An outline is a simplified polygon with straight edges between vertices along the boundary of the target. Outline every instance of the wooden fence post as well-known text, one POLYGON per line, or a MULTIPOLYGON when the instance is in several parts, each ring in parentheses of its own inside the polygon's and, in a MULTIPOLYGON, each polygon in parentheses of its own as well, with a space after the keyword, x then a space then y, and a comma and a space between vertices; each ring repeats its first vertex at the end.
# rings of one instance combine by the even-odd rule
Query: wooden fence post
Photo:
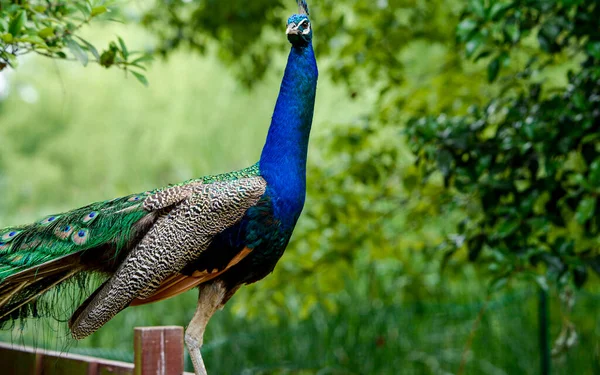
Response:
POLYGON ((183 342, 184 334, 183 327, 171 326, 165 327, 136 327, 134 333, 134 375, 180 375, 184 373, 184 363, 183 342))

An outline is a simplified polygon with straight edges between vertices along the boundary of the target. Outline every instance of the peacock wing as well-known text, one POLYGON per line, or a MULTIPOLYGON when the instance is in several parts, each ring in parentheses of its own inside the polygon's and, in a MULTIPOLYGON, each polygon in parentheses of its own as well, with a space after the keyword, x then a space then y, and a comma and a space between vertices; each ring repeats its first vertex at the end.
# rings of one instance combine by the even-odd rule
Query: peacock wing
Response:
POLYGON ((112 273, 127 253, 148 231, 162 213, 167 212, 192 194, 193 190, 201 182, 192 182, 187 184, 95 203, 67 212, 49 216, 42 220, 32 224, 0 230, 0 322, 6 319, 19 309, 33 301, 39 296, 61 282, 82 271, 101 271, 112 273))
POLYGON ((214 236, 241 220, 247 209, 256 204, 265 191, 267 182, 261 177, 257 176, 228 181, 222 181, 194 186, 191 195, 170 211, 160 214, 147 233, 129 254, 109 280, 86 301, 75 313, 69 322, 73 337, 80 339, 94 332, 135 299, 152 296, 168 278, 174 276, 189 263, 195 260, 209 245, 214 236))
MULTIPOLYGON (((43 275, 44 268, 56 261, 60 264, 62 260, 74 254, 80 254, 98 248, 110 252, 103 257, 114 259, 118 252, 129 247, 145 234, 158 217, 161 211, 173 206, 190 196, 197 183, 172 187, 153 192, 148 192, 107 201, 94 203, 62 214, 51 215, 40 221, 29 225, 3 229, 0 233, 0 284, 27 278, 30 271, 39 276, 43 275)), ((102 267, 101 261, 95 266, 102 267)))

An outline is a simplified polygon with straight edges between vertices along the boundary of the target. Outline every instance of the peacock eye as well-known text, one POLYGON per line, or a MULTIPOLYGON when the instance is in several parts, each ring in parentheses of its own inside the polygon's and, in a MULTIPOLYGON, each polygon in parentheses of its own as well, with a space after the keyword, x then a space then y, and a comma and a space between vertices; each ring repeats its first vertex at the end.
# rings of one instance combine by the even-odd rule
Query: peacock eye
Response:
POLYGON ((307 20, 305 20, 301 22, 300 26, 302 26, 304 28, 308 27, 309 23, 307 20))

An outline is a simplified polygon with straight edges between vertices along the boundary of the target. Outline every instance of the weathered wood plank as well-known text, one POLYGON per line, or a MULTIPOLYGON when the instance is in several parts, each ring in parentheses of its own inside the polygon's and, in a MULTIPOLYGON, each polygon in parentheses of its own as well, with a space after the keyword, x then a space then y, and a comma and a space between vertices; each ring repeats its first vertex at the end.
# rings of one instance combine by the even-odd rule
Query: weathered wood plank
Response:
POLYGON ((64 353, 57 352, 0 342, 0 373, 20 375, 79 375, 129 375, 133 374, 133 364, 123 362, 107 360, 93 357, 64 353), (4 369, 9 370, 4 373, 4 369))
MULTIPOLYGON (((23 375, 31 375, 35 374, 36 366, 36 354, 32 352, 16 351, 14 350, 8 345, 0 343, 0 368, 2 372, 7 371, 8 374, 23 375)), ((20 348, 17 345, 16 348, 20 348)))
POLYGON ((88 369, 91 363, 89 363, 81 359, 76 359, 66 356, 57 357, 43 354, 41 365, 41 369, 36 369, 37 374, 50 375, 59 375, 82 374, 97 375, 95 374, 89 374, 88 369))
POLYGON ((135 368, 135 375, 181 375, 184 371, 183 342, 183 327, 166 326, 168 327, 141 327, 135 328, 134 342, 135 368))

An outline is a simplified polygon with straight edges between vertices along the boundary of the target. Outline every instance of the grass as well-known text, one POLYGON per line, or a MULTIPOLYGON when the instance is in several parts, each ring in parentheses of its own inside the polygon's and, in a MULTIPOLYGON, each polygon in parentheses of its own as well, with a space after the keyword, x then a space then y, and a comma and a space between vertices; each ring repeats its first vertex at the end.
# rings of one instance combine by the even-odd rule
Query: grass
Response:
MULTIPOLYGON (((348 289, 347 295, 339 300, 339 310, 333 313, 319 305, 305 320, 299 321, 282 312, 277 324, 260 316, 249 318, 240 317, 229 307, 216 314, 209 325, 203 350, 206 364, 212 373, 229 374, 456 374, 465 352, 465 345, 483 305, 476 300, 448 300, 442 303, 416 303, 393 305, 382 305, 348 289)), ((465 353, 467 360, 464 374, 531 374, 539 372, 540 355, 537 336, 537 293, 515 290, 492 298, 475 333, 471 349, 465 353)), ((132 362, 133 327, 166 324, 186 325, 192 314, 196 295, 188 293, 170 300, 147 306, 132 308, 120 314, 94 335, 76 344, 63 336, 64 326, 48 330, 49 325, 58 326, 48 321, 29 322, 22 331, 12 331, 15 341, 52 349, 132 362), (45 337, 40 337, 40 327, 45 327, 45 337)), ((553 359, 553 374, 595 374, 600 367, 600 322, 589 314, 600 309, 600 296, 582 292, 577 294, 577 308, 571 318, 579 329, 579 344, 564 354, 553 359)), ((551 312, 551 334, 556 337, 562 324, 558 304, 553 302, 551 312)), ((3 334, 0 338, 5 341, 9 334, 3 334)))

